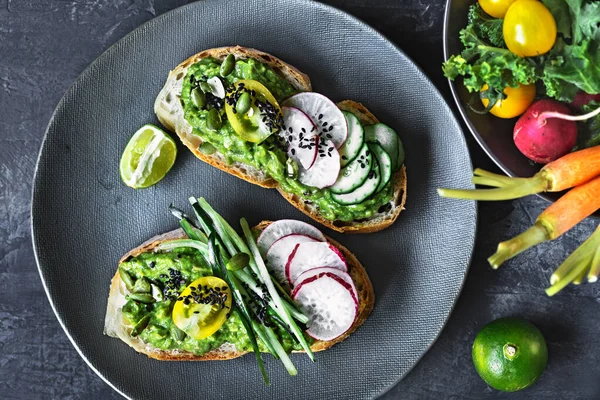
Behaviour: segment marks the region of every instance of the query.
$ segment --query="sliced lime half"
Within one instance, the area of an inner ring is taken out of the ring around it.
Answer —
[[[146,188],[155,184],[164,178],[173,165],[176,157],[177,151],[176,145],[172,138],[159,128],[151,124],[147,124],[140,128],[132,137],[126,147],[122,155],[120,162],[120,172],[121,178],[126,185],[136,189],[142,188]]]

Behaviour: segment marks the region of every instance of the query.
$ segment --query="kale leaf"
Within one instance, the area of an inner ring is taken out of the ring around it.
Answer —
[[[464,76],[464,84],[470,92],[478,92],[487,84],[489,88],[490,98],[494,98],[493,93],[500,95],[507,86],[516,87],[520,84],[531,84],[541,77],[541,69],[539,69],[538,60],[534,58],[521,58],[506,49],[502,36],[502,20],[489,17],[483,11],[477,3],[470,8],[469,15],[469,25],[460,32],[460,39],[464,46],[464,50],[458,55],[452,56],[443,66],[443,71],[446,77],[454,79],[458,76]]]
[[[546,89],[547,95],[555,98],[560,101],[572,101],[578,90],[582,90],[587,93],[600,93],[600,47],[596,41],[587,39],[577,45],[567,45],[563,40],[558,40],[551,52],[549,59],[546,63],[543,72],[543,79]]]
[[[468,21],[468,26],[472,26],[476,36],[487,42],[492,46],[502,48],[506,48],[503,36],[503,20],[501,19],[493,18],[483,11],[479,4],[475,4],[469,8]]]
[[[582,9],[581,16],[579,22],[580,27],[582,36],[588,39],[596,40],[600,44],[600,2],[592,2],[585,5]]]

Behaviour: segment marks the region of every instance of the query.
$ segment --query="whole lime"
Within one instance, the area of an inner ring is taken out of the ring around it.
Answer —
[[[472,357],[475,368],[480,376],[487,384],[496,389],[507,392],[517,391],[528,387],[535,383],[542,374],[547,364],[547,348],[545,340],[538,328],[526,320],[518,318],[501,318],[488,324],[478,333],[473,344]]]

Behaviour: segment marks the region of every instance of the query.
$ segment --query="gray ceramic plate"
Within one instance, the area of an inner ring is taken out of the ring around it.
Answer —
[[[56,315],[79,353],[103,379],[125,396],[138,399],[193,398],[357,399],[377,397],[405,375],[434,342],[446,322],[462,286],[474,244],[476,216],[475,203],[439,199],[435,187],[469,187],[471,164],[460,126],[434,86],[403,53],[365,24],[335,9],[309,1],[207,1],[194,3],[158,17],[134,31],[103,54],[78,78],[59,104],[47,130],[35,177],[32,210],[33,238],[40,273]],[[290,378],[277,360],[266,361],[272,384],[265,388],[252,355],[228,362],[159,362],[140,355],[119,341],[101,334],[109,284],[120,256],[149,237],[177,227],[167,208],[171,202],[184,206],[189,195],[203,195],[227,218],[234,222],[245,215],[253,224],[263,219],[294,218],[307,219],[272,190],[259,188],[206,165],[182,148],[173,170],[155,187],[136,191],[123,186],[118,171],[119,156],[134,131],[145,123],[157,123],[151,106],[171,67],[202,49],[234,44],[256,47],[290,62],[311,76],[315,89],[337,100],[351,98],[363,102],[381,119],[398,130],[407,148],[408,188],[407,208],[393,227],[376,234],[348,236],[332,235],[357,254],[369,272],[377,297],[374,313],[354,335],[329,351],[318,354],[314,365],[303,355],[292,356],[300,375]]]

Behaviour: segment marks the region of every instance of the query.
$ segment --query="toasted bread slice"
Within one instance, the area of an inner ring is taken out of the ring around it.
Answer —
[[[156,99],[154,109],[159,121],[168,129],[175,132],[194,155],[209,164],[224,171],[247,181],[265,188],[277,188],[284,198],[294,206],[314,220],[333,230],[340,232],[357,233],[375,232],[388,227],[396,220],[403,208],[406,198],[406,172],[404,166],[392,176],[394,188],[394,195],[389,204],[381,207],[379,211],[367,219],[347,222],[326,220],[316,207],[306,202],[299,196],[281,191],[277,182],[262,171],[248,165],[237,162],[229,164],[221,153],[217,152],[211,155],[207,155],[198,150],[202,142],[201,138],[193,133],[192,127],[185,119],[180,99],[183,80],[189,67],[203,58],[212,57],[221,61],[229,54],[233,54],[238,59],[254,58],[269,66],[299,91],[312,91],[310,79],[296,68],[273,56],[258,50],[236,46],[205,50],[185,60],[171,71],[165,84]],[[340,108],[354,113],[364,124],[379,122],[362,104],[347,100],[337,104]]]
[[[216,349],[202,355],[197,355],[189,352],[176,350],[160,350],[144,342],[138,337],[130,337],[132,327],[122,313],[121,308],[126,301],[125,297],[127,290],[117,270],[111,282],[105,321],[104,334],[120,339],[140,353],[146,354],[148,357],[160,360],[175,361],[193,361],[226,360],[235,358],[247,353],[236,349],[234,344],[226,343]],[[342,336],[334,340],[325,342],[321,341],[314,342],[310,348],[314,351],[321,351],[329,348],[345,339],[361,325],[371,313],[374,306],[375,298],[373,288],[365,269],[350,251],[332,239],[327,237],[328,241],[342,252],[347,261],[348,267],[348,272],[352,278],[358,292],[359,309],[356,320],[350,329]],[[120,263],[132,256],[153,251],[160,243],[171,240],[186,238],[185,233],[180,228],[154,237],[128,252],[121,258]],[[253,229],[261,231],[269,225],[271,221],[263,221]]]

